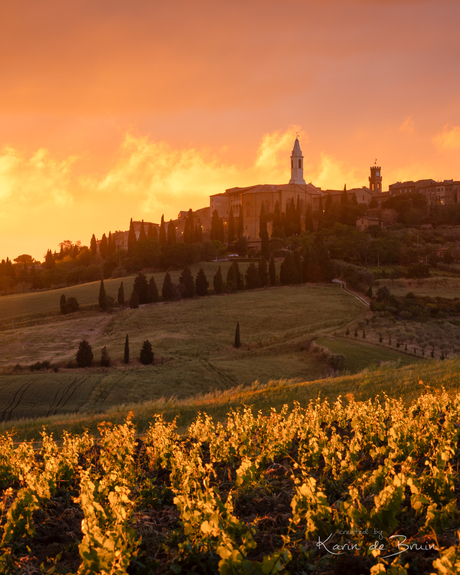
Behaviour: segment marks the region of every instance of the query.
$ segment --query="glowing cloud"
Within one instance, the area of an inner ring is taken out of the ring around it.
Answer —
[[[411,116],[409,116],[405,118],[405,119],[399,127],[399,130],[410,134],[414,132],[415,129],[414,122]]]
[[[433,142],[438,149],[444,151],[452,151],[460,149],[460,127],[456,126],[449,130],[449,125],[446,125],[440,133],[433,138]]]

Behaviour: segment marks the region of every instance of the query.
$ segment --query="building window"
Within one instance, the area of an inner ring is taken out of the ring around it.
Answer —
[[[293,161],[291,158],[291,171],[293,168]]]
[[[301,165],[301,161],[299,158],[299,168],[303,167]]]

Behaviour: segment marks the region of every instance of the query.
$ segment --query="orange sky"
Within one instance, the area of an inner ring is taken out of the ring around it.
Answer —
[[[0,258],[28,253],[41,260],[47,248],[58,249],[58,243],[67,239],[89,243],[91,235],[128,228],[130,217],[158,222],[163,212],[168,220],[180,210],[208,205],[208,196],[229,187],[263,183],[286,183],[289,178],[289,157],[297,130],[305,160],[305,179],[325,188],[366,185],[370,167],[376,158],[382,166],[385,190],[394,181],[426,177],[460,179],[460,108],[459,103],[460,65],[460,3],[456,0],[170,0],[166,2],[147,0],[18,0],[0,3]]]

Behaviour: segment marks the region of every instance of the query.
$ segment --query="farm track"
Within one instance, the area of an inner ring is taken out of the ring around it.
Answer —
[[[78,384],[78,378],[76,377],[63,391],[59,400],[54,408],[54,404],[59,395],[60,390],[57,391],[54,398],[52,403],[46,415],[47,416],[52,415],[56,415],[60,409],[62,409],[68,402],[77,390],[90,376],[83,376]]]
[[[209,371],[219,377],[223,383],[233,386],[237,383],[229,377],[220,372],[218,369],[209,362],[205,360],[201,360],[202,365]]]
[[[13,412],[19,405],[24,395],[31,385],[32,385],[33,381],[24,383],[21,387],[20,386],[15,393],[9,405],[5,409],[0,417],[0,421],[10,421],[12,417]]]

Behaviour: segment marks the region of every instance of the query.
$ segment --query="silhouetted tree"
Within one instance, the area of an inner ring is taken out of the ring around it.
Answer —
[[[67,304],[66,297],[63,293],[60,298],[60,310],[62,314],[66,314],[68,313],[68,309]]]
[[[92,349],[89,343],[85,340],[80,342],[78,350],[76,354],[76,359],[78,367],[87,367],[91,366],[93,360],[93,356]]]
[[[102,258],[104,259],[107,257],[108,247],[108,241],[105,232],[102,236],[101,241],[99,245],[99,250]]]
[[[107,296],[105,291],[104,282],[102,278],[101,281],[98,300],[100,308],[104,311],[107,310],[108,304]]]
[[[167,241],[167,245],[170,246],[176,243],[176,229],[172,219],[169,221],[168,228]]]
[[[164,219],[164,215],[162,215],[161,219],[159,235],[159,242],[161,246],[166,246],[167,242],[166,235],[166,231]]]
[[[162,296],[165,301],[169,301],[174,299],[175,295],[175,292],[173,284],[169,273],[167,272],[165,275],[162,288]]]
[[[219,266],[218,270],[214,276],[213,281],[213,285],[215,292],[217,295],[222,293],[223,291],[223,280],[221,271],[221,267]]]
[[[119,287],[118,292],[118,302],[120,306],[124,306],[125,302],[124,289],[123,285],[123,281],[122,281]]]
[[[289,252],[282,263],[280,269],[280,283],[283,285],[289,285],[294,283],[297,275],[294,263],[294,259],[292,253]]]
[[[239,348],[241,344],[240,339],[240,331],[239,322],[237,322],[236,326],[235,335],[234,346],[235,348]]]
[[[150,299],[149,286],[145,274],[139,272],[134,281],[133,289],[138,293],[139,304],[149,303]]]
[[[124,363],[127,364],[129,363],[130,352],[129,351],[129,339],[128,334],[126,334],[124,350]]]
[[[95,235],[93,234],[91,238],[90,244],[90,248],[93,256],[96,256],[97,252],[97,244]]]
[[[179,282],[182,286],[182,292],[183,297],[192,298],[195,294],[195,283],[192,275],[190,270],[187,266],[181,274],[179,278]]]
[[[105,345],[101,350],[101,358],[100,362],[102,367],[109,367],[110,365],[110,357],[107,351],[107,349]]]
[[[144,226],[144,221],[142,218],[141,225],[139,236],[139,241],[145,240],[147,237]]]
[[[134,225],[132,218],[131,217],[130,224],[128,235],[128,252],[132,252],[137,242],[137,240]]]
[[[139,296],[136,290],[134,289],[133,288],[131,295],[129,303],[131,309],[135,309],[139,308]]]
[[[147,340],[145,342],[144,340],[140,353],[140,359],[141,363],[145,365],[149,365],[153,363],[154,359],[154,354],[152,350],[152,346],[150,342]]]
[[[261,233],[261,254],[265,259],[269,259],[270,255],[270,247],[269,236],[267,230],[263,230]]]
[[[246,289],[255,289],[260,287],[260,280],[258,272],[254,262],[251,262],[247,268],[245,274]]]
[[[159,301],[159,295],[156,283],[154,277],[155,276],[152,276],[149,281],[149,283],[150,301],[154,303]]]
[[[197,296],[206,296],[209,285],[209,283],[204,272],[202,268],[200,268],[197,274],[195,282],[196,292]]]
[[[267,268],[267,263],[264,257],[261,257],[259,261],[258,268],[258,272],[260,284],[260,286],[265,287],[269,282],[269,276]]]

